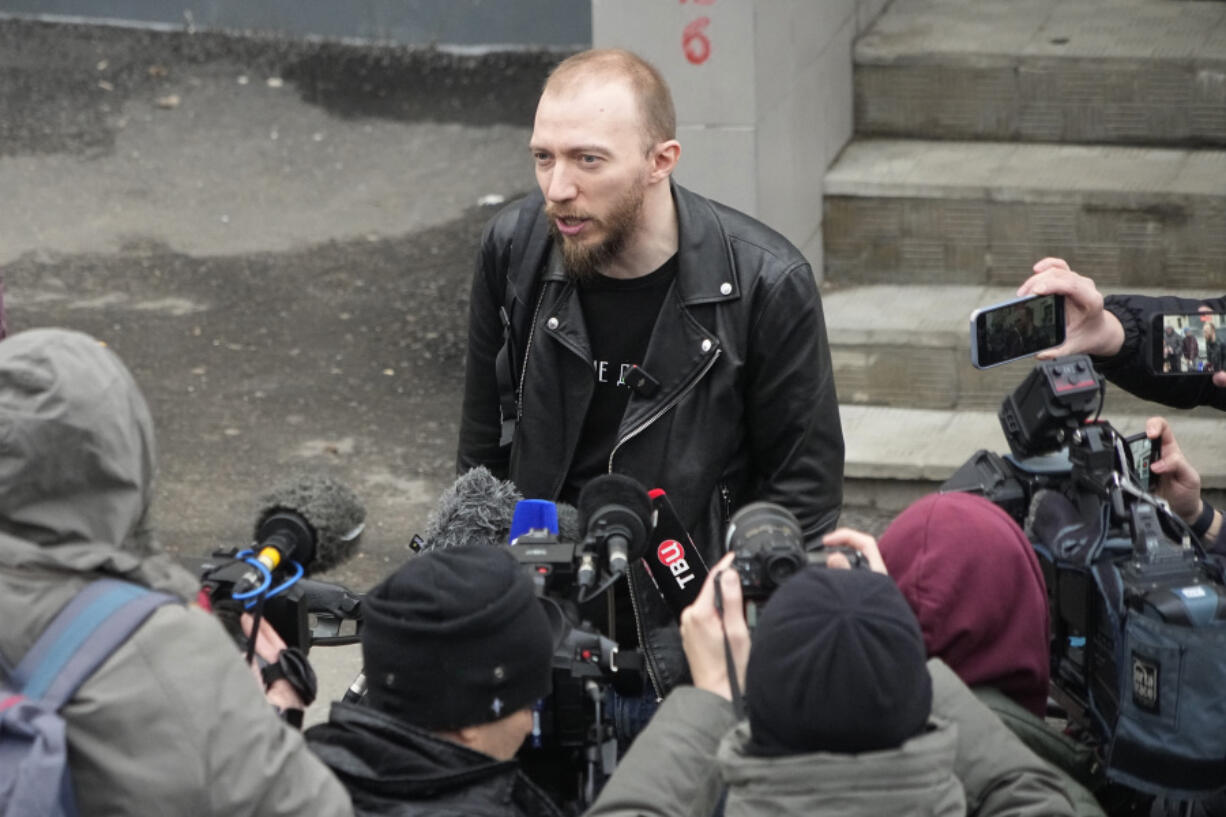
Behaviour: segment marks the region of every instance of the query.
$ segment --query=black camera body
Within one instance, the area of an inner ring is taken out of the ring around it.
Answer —
[[[1206,724],[1217,735],[1226,731],[1226,706],[1207,699],[1202,687],[1226,688],[1226,590],[1219,567],[1209,561],[1184,523],[1139,480],[1126,438],[1105,422],[1092,419],[1100,407],[1105,384],[1084,355],[1039,363],[1022,384],[1003,401],[999,417],[1012,453],[1003,457],[984,450],[975,453],[940,489],[980,494],[1004,509],[1024,529],[1034,547],[1046,584],[1051,623],[1052,695],[1097,744],[1107,779],[1150,794],[1193,797],[1221,787],[1226,741],[1191,736],[1198,718],[1220,712],[1221,720]]]
[[[748,603],[763,604],[783,582],[808,564],[825,565],[831,553],[842,553],[853,568],[867,568],[867,564],[860,553],[854,549],[824,546],[809,551],[805,546],[799,522],[789,510],[777,504],[766,502],[755,502],[740,508],[733,516],[726,531],[726,549],[735,552],[732,567],[740,578],[743,599]]]
[[[361,595],[339,584],[303,578],[281,593],[266,599],[262,613],[289,647],[296,647],[306,654],[312,646],[341,646],[358,643],[363,619]],[[199,577],[212,610],[239,646],[245,648],[247,641],[240,628],[239,617],[246,608],[244,603],[233,598],[236,589],[250,585],[259,572],[248,562],[238,558],[239,548],[217,550],[206,558],[182,557],[183,563]]]
[[[554,636],[552,693],[536,711],[536,727],[519,757],[527,775],[558,801],[582,810],[590,806],[604,781],[612,774],[617,761],[617,735],[611,714],[605,709],[606,689],[642,689],[643,660],[638,650],[623,650],[582,615],[581,606],[603,595],[628,570],[631,554],[641,551],[646,539],[649,508],[645,490],[621,476],[592,481],[581,495],[579,509],[581,537],[569,542],[557,534],[557,516],[546,513],[512,538],[510,551],[533,582],[538,597],[549,619]],[[534,519],[539,508],[531,508],[525,516]]]

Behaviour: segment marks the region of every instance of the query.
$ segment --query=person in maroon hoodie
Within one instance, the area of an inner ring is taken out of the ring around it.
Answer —
[[[1102,786],[1091,749],[1048,726],[1044,720],[1049,686],[1049,617],[1045,584],[1034,550],[1023,532],[1008,514],[982,497],[960,493],[928,495],[905,509],[884,532],[878,545],[885,566],[919,621],[928,656],[941,658],[983,702],[1033,751],[1068,776],[1066,786],[1080,814],[1103,813],[1091,792]]]

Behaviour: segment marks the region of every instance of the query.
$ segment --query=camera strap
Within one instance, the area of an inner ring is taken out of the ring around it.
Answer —
[[[743,696],[739,683],[734,660],[723,617],[724,607],[721,583],[723,571],[721,570],[713,577],[714,605],[720,619],[721,629],[725,656],[726,668],[734,713],[738,721],[745,719],[745,713]]]

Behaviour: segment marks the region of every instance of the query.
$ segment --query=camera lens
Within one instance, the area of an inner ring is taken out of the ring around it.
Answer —
[[[755,551],[777,546],[783,542],[789,547],[803,549],[802,532],[796,517],[787,509],[775,504],[766,502],[755,502],[741,508],[732,516],[726,534],[725,549],[741,551],[745,549]]]
[[[766,572],[769,580],[777,586],[781,584],[799,570],[801,564],[792,553],[769,556],[766,567]]]

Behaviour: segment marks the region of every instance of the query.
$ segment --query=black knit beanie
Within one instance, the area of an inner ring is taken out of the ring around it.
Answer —
[[[845,570],[811,566],[794,575],[775,592],[764,608],[754,633],[747,670],[745,702],[752,736],[750,751],[757,755],[776,756],[818,752],[857,753],[895,748],[923,731],[931,711],[932,689],[921,632],[913,613],[890,577],[865,570]]]
[[[531,704],[550,693],[553,637],[547,617],[534,593],[532,582],[507,549],[484,546],[466,546],[428,552],[414,558],[369,593],[364,600],[364,626],[361,638],[370,705],[426,730],[456,729],[495,721]]]

